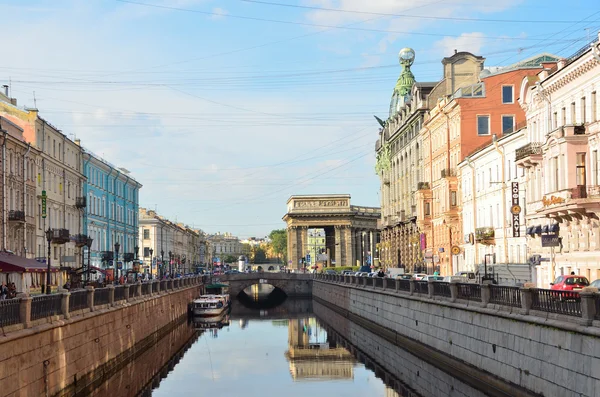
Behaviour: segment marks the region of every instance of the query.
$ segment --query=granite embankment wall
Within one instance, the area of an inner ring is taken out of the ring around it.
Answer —
[[[499,381],[493,386],[511,395],[527,395],[527,390],[540,395],[568,397],[598,396],[600,392],[600,329],[556,320],[545,321],[539,318],[483,307],[475,302],[451,302],[398,291],[316,280],[313,283],[313,296],[342,309],[365,325],[373,324],[376,332],[401,342],[407,346],[422,350],[420,355],[441,353],[450,359],[454,359],[458,365],[463,365],[463,371],[479,371],[490,376],[489,381],[496,377]]]
[[[96,381],[116,367],[121,367],[136,351],[135,346],[141,342],[149,342],[153,334],[172,328],[181,317],[187,315],[187,306],[190,301],[199,295],[201,286],[197,284],[150,295],[139,296],[91,311],[82,312],[67,319],[61,316],[50,322],[6,334],[0,338],[0,396],[53,396],[76,385],[78,390],[87,383]]]

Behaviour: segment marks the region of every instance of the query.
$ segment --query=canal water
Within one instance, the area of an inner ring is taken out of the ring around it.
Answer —
[[[315,301],[289,299],[278,305],[256,305],[234,301],[231,312],[216,326],[191,320],[180,324],[156,344],[107,380],[90,394],[96,396],[151,396],[158,397],[191,396],[283,396],[287,397],[378,396],[386,397],[407,396],[485,396],[482,392],[475,390],[439,369],[393,345]]]

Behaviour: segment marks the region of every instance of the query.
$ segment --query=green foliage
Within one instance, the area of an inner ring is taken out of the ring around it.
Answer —
[[[256,264],[257,263],[265,263],[266,261],[266,255],[265,251],[262,247],[256,246],[252,248],[251,257],[251,262]]]
[[[277,256],[283,260],[283,263],[287,263],[287,233],[286,229],[274,229],[269,235],[271,242],[271,247],[273,251]]]
[[[359,271],[360,267],[361,266],[344,266],[340,267],[334,267],[324,268],[319,272],[322,273],[327,270],[334,270],[338,273],[348,270],[355,272]]]
[[[223,261],[226,263],[230,264],[234,263],[233,264],[237,263],[238,257],[237,257],[233,255],[226,255],[224,256],[223,257]]]

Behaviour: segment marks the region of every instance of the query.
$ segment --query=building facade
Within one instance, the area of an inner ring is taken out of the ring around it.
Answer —
[[[600,277],[600,171],[600,160],[598,153],[600,146],[600,123],[598,119],[600,109],[597,98],[597,92],[600,87],[600,36],[597,41],[585,47],[570,58],[559,61],[557,67],[541,71],[535,79],[523,79],[520,88],[520,104],[527,113],[527,143],[517,150],[514,161],[524,169],[526,181],[526,212],[528,257],[537,267],[537,286],[547,288],[556,276],[573,272],[588,277],[590,281]]]
[[[85,148],[83,154],[83,168],[86,179],[84,189],[85,205],[83,223],[83,233],[93,239],[90,254],[91,265],[102,269],[114,269],[115,263],[121,274],[126,274],[128,270],[134,270],[134,263],[138,258],[139,253],[138,244],[138,231],[139,192],[142,185],[133,178],[127,170],[115,166]],[[118,242],[118,257],[116,246]]]
[[[149,273],[157,277],[161,277],[167,274],[187,274],[195,271],[197,266],[201,264],[202,253],[206,256],[205,249],[206,239],[202,232],[188,227],[181,223],[175,223],[159,215],[153,210],[139,208],[139,243],[144,272]]]
[[[237,256],[250,254],[244,248],[243,244],[238,237],[226,232],[222,234],[220,233],[208,235],[206,240],[208,245],[209,258],[211,255],[214,261],[223,263],[223,257],[227,255]]]

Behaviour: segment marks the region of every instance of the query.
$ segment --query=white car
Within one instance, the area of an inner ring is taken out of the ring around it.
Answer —
[[[426,279],[428,275],[423,273],[417,273],[413,274],[413,279],[416,280],[424,280]]]

